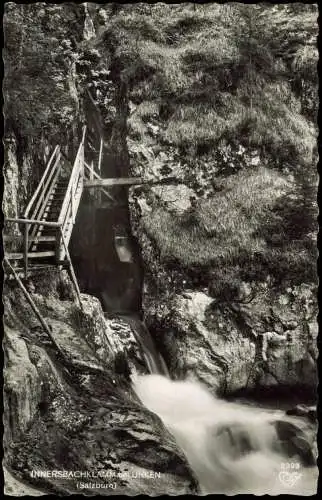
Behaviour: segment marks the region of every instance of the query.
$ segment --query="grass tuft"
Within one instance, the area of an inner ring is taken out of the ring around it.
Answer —
[[[175,263],[203,279],[203,273],[218,274],[216,287],[220,291],[228,275],[237,279],[260,280],[270,274],[278,281],[286,282],[291,281],[300,282],[309,278],[314,279],[314,260],[315,244],[304,237],[312,230],[312,220],[306,222],[301,216],[303,209],[301,199],[296,192],[296,183],[286,179],[275,171],[262,167],[254,170],[243,171],[226,179],[225,189],[210,199],[202,200],[187,214],[181,216],[164,211],[161,207],[157,207],[143,220],[144,228],[160,250],[160,258],[167,263]],[[295,217],[299,233],[302,219],[304,226],[301,234],[291,233]]]

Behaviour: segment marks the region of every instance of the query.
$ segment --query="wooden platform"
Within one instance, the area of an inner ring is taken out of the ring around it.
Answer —
[[[90,180],[84,180],[84,188],[102,187],[115,186],[127,186],[145,184],[151,182],[145,180],[141,177],[125,177],[121,178],[105,178]]]

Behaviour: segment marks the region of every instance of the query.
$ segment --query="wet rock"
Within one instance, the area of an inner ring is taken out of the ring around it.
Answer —
[[[165,492],[175,495],[197,493],[198,485],[182,452],[157,416],[145,409],[132,391],[129,378],[120,368],[120,362],[116,362],[113,342],[125,328],[124,324],[105,318],[97,299],[82,295],[83,311],[72,301],[61,302],[55,293],[43,295],[34,293],[33,297],[51,329],[59,350],[45,336],[36,334],[33,315],[28,313],[28,306],[19,292],[13,289],[5,298],[10,307],[7,315],[12,327],[7,326],[4,346],[6,362],[4,389],[5,423],[5,463],[15,480],[10,482],[12,494],[19,494],[23,485],[27,485],[25,491],[44,491],[58,494],[87,493],[86,487],[80,489],[79,478],[53,477],[39,478],[31,476],[32,471],[67,471],[72,474],[78,471],[99,472],[103,474],[97,478],[89,478],[83,483],[95,483],[89,493],[102,495],[117,494],[135,495],[140,494],[160,495]],[[130,344],[126,335],[119,343],[125,347]],[[21,324],[25,338],[21,338]],[[21,314],[24,319],[23,324],[20,319]]]
[[[215,434],[216,442],[220,443],[227,454],[231,459],[240,459],[242,456],[255,451],[258,451],[259,447],[256,442],[252,439],[250,434],[247,425],[243,425],[238,423],[238,424],[223,425],[217,429]]]
[[[36,368],[30,359],[26,341],[21,336],[19,332],[6,327],[3,347],[5,356],[4,375],[4,443],[5,445],[19,436],[21,432],[25,431],[34,417],[37,411],[37,407],[41,399],[41,380]]]
[[[317,411],[316,406],[308,406],[299,404],[294,407],[289,409],[286,411],[286,415],[294,416],[305,417],[311,422],[315,422],[317,418]]]
[[[273,424],[277,434],[278,442],[274,444],[274,448],[278,451],[281,451],[291,458],[294,457],[299,457],[303,464],[307,466],[312,466],[316,464],[316,458],[313,452],[312,445],[309,441],[308,437],[304,431],[294,423],[282,420],[276,420]]]
[[[183,184],[177,185],[156,186],[150,189],[157,197],[163,203],[167,206],[169,210],[175,212],[179,214],[183,213],[191,207],[191,198],[195,194],[194,191]]]
[[[249,390],[282,386],[293,388],[305,386],[314,390],[317,383],[316,361],[317,357],[317,329],[314,322],[299,318],[296,311],[300,310],[302,298],[308,294],[307,287],[295,290],[298,294],[295,300],[294,312],[280,304],[279,295],[269,293],[266,287],[258,287],[255,293],[251,292],[251,287],[243,286],[235,304],[234,298],[229,301],[220,303],[212,299],[206,290],[202,292],[184,290],[180,293],[154,297],[154,289],[152,285],[144,287],[144,309],[147,323],[162,347],[171,374],[176,377],[188,376],[201,380],[213,391],[226,394],[245,389]],[[151,259],[152,252],[143,255]],[[274,328],[268,330],[268,325]],[[251,294],[252,301],[248,299]]]
[[[255,353],[255,347],[252,340],[240,336],[234,325],[228,324],[226,318],[218,311],[212,311],[213,299],[203,292],[185,292],[184,295],[171,296],[171,315],[169,319],[169,325],[160,329],[158,336],[164,347],[166,359],[169,365],[170,373],[179,378],[187,376],[204,382],[212,391],[234,390],[247,384],[247,379]],[[160,311],[162,317],[164,312]]]
[[[5,495],[14,496],[27,496],[27,495],[32,497],[45,495],[46,493],[38,489],[32,487],[23,483],[23,482],[18,480],[8,471],[6,467],[3,467],[4,481],[4,491]]]

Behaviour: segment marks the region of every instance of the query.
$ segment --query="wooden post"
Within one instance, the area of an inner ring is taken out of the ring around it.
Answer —
[[[100,144],[99,156],[98,167],[98,173],[100,177],[101,175],[101,170],[103,151],[103,141],[101,137]],[[99,206],[101,203],[101,190],[98,190],[97,195],[97,199]]]
[[[84,180],[85,172],[85,164],[84,166],[85,160],[85,141],[86,131],[87,129],[85,125],[83,128],[82,143],[80,159],[81,163],[81,182],[85,181]]]
[[[98,168],[98,174],[101,175],[101,167],[103,151],[103,141],[101,138],[100,145],[99,155]]]
[[[69,270],[71,277],[72,280],[75,287],[78,300],[81,309],[83,309],[83,306],[81,300],[80,291],[77,280],[74,270],[69,252],[68,247],[65,241],[62,229],[61,230],[61,236],[66,256],[67,259],[69,263]]]
[[[28,274],[28,257],[29,243],[28,239],[29,225],[27,222],[25,225],[24,223],[24,266],[25,278],[27,278]]]
[[[61,259],[61,241],[60,243],[61,237],[61,232],[60,228],[57,228],[56,233],[56,241],[55,245],[56,245],[55,249],[56,255],[56,262],[58,265],[58,263]]]
[[[48,336],[60,353],[62,351],[56,342],[49,327],[44,319],[41,314],[26,288],[24,286],[14,269],[11,265],[6,257],[4,257],[4,262],[10,270],[24,294],[26,298],[33,310],[39,321],[46,332]]]
[[[90,166],[89,175],[89,180],[94,180],[94,163],[92,159]],[[93,193],[92,189],[89,191],[91,196]]]

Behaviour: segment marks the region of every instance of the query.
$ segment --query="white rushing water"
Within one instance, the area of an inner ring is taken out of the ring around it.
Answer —
[[[214,398],[200,383],[189,381],[173,381],[161,375],[134,375],[133,380],[134,390],[145,406],[160,417],[186,455],[188,461],[199,481],[202,494],[214,493],[237,494],[241,493],[264,494],[275,494],[284,493],[294,495],[311,495],[316,493],[318,472],[316,467],[305,467],[297,456],[290,457],[274,450],[278,444],[278,438],[272,421],[285,419],[284,412],[277,410],[268,410],[225,401]]]

